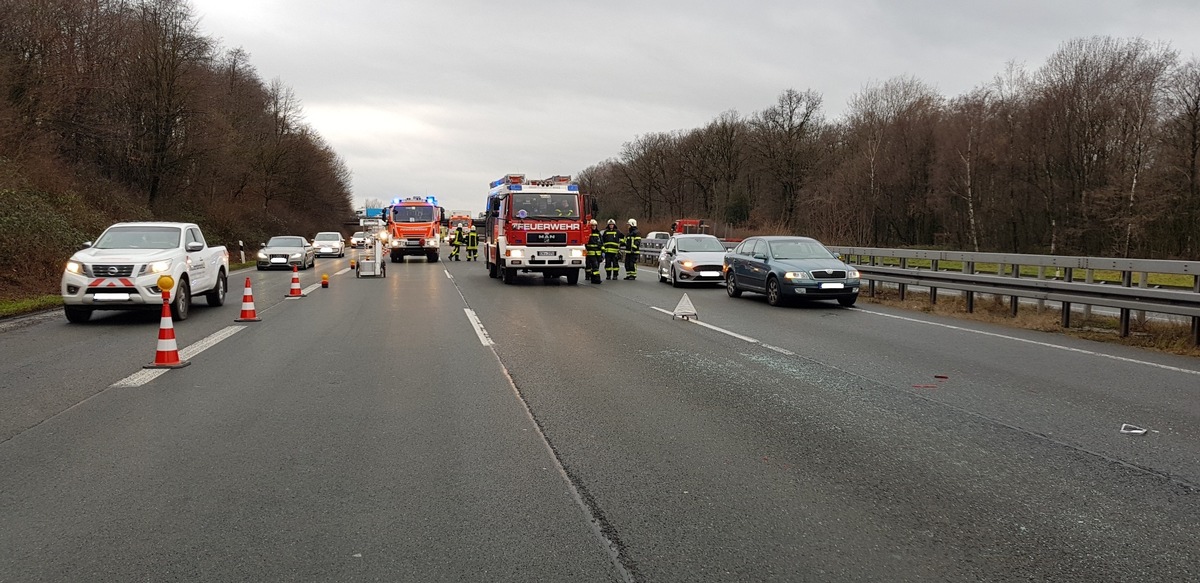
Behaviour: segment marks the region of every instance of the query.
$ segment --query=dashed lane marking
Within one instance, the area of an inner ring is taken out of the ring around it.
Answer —
[[[494,344],[474,311],[468,307],[463,309],[483,346],[491,346]]]
[[[447,278],[449,279],[453,279],[452,275],[447,271],[449,270],[444,270],[444,272]]]

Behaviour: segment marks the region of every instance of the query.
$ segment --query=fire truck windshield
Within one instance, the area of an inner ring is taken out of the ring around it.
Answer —
[[[573,194],[512,194],[512,213],[514,217],[523,218],[578,218],[579,214],[577,196]]]
[[[427,223],[435,220],[434,206],[400,206],[392,208],[392,221],[402,223]]]

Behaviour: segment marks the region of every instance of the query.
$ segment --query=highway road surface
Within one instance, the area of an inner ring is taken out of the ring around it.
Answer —
[[[157,345],[158,313],[97,313],[87,325],[68,324],[60,312],[0,322],[0,581],[1200,581],[1200,361],[873,306],[844,309],[831,302],[774,309],[754,293],[733,300],[719,287],[679,290],[660,283],[646,267],[638,280],[573,285],[524,274],[511,286],[489,278],[481,262],[387,264],[387,277],[355,279],[345,260],[325,259],[299,276],[308,297],[285,300],[291,272],[233,273],[225,307],[198,306],[175,329],[185,369],[145,371]],[[251,278],[260,322],[236,324],[245,277]],[[671,318],[685,290],[700,319]],[[329,289],[317,286],[321,273],[331,274]]]

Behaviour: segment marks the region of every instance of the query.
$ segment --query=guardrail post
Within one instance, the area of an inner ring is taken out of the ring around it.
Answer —
[[[966,309],[968,313],[973,313],[975,298],[975,291],[966,291]],[[974,262],[964,260],[962,270],[964,274],[969,274],[973,275],[975,272],[975,267]]]
[[[1193,342],[1195,346],[1200,346],[1200,317],[1192,317],[1192,332]],[[1200,294],[1200,274],[1192,276],[1194,280],[1193,289],[1195,293]]]
[[[876,294],[876,281],[872,279],[868,281],[869,296],[874,298]],[[876,256],[870,254],[868,264],[872,266],[876,266]]]
[[[1036,276],[1038,280],[1045,280],[1045,266],[1038,266],[1037,271],[1037,276]],[[1045,310],[1045,300],[1041,299],[1037,299],[1037,308],[1038,314]]]
[[[1070,328],[1071,312],[1071,302],[1061,302],[1061,326],[1064,328]],[[1069,283],[1073,281],[1073,268],[1069,267],[1065,267],[1063,274],[1063,281]]]
[[[1090,284],[1094,284],[1094,269],[1088,268],[1085,273],[1085,283]],[[1083,308],[1083,317],[1085,321],[1090,319],[1092,314],[1092,308],[1091,304],[1085,304]]]
[[[1120,330],[1119,334],[1121,338],[1125,338],[1129,336],[1130,332],[1130,320],[1131,310],[1127,308],[1120,308]],[[1132,272],[1128,271],[1122,271],[1122,286],[1127,288],[1132,287]]]
[[[904,301],[906,297],[906,284],[902,283],[898,284],[899,292],[899,300]],[[907,258],[902,257],[900,260],[900,269],[907,269]]]
[[[935,305],[937,302],[937,291],[938,291],[936,287],[929,288],[930,297],[930,301],[931,305]],[[931,259],[931,270],[937,273],[938,269],[938,259]]]
[[[1140,326],[1144,326],[1146,322],[1146,312],[1143,310],[1138,310],[1134,312],[1134,318]],[[1148,276],[1147,272],[1139,272],[1139,281],[1138,286],[1140,289],[1144,289],[1148,288]]]
[[[1017,317],[1018,309],[1019,297],[1014,295],[1015,296],[1010,296],[1010,315],[1013,317]],[[1020,265],[1014,263],[1012,266],[1012,278],[1019,278],[1020,274]]]

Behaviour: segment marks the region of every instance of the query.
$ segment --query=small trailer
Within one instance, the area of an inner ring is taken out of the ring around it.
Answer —
[[[386,264],[384,260],[385,248],[380,235],[384,230],[384,223],[382,219],[374,218],[362,218],[360,223],[367,235],[366,242],[355,263],[355,277],[386,277]]]

